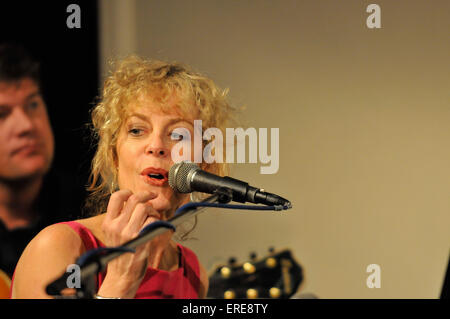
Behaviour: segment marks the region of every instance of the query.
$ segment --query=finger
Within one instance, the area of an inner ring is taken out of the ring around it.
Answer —
[[[154,193],[150,192],[140,192],[130,196],[122,210],[122,212],[119,217],[120,219],[120,224],[124,227],[129,221],[138,203],[145,203],[150,200],[156,198],[158,195]]]
[[[144,222],[141,228],[141,230],[150,224],[159,220],[160,220],[160,219],[152,215],[151,215],[147,217]]]
[[[110,197],[108,204],[106,217],[110,219],[114,219],[115,218],[119,215],[123,208],[124,204],[129,198],[132,194],[133,193],[129,190],[124,189],[113,193]]]
[[[136,206],[135,210],[134,210],[130,219],[127,226],[128,227],[130,232],[134,233],[138,233],[143,227],[144,224],[149,217],[152,216],[152,218],[158,219],[159,217],[159,213],[148,203],[138,203]]]

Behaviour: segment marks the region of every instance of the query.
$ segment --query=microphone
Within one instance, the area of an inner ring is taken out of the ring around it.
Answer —
[[[251,186],[247,183],[227,176],[223,177],[201,170],[197,164],[189,162],[180,162],[172,166],[169,172],[168,181],[170,186],[176,191],[180,193],[189,193],[195,191],[212,194],[218,189],[223,187],[231,190],[232,194],[232,200],[241,203],[249,202],[258,204],[262,204],[270,206],[281,206],[291,208],[292,204],[286,199],[274,194],[266,192],[262,189],[256,188]]]

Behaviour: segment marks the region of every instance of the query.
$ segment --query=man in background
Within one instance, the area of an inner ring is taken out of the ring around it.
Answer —
[[[39,63],[21,46],[6,44],[0,45],[0,269],[11,277],[17,262],[29,241],[42,229],[50,224],[72,218],[74,214],[78,214],[81,207],[82,198],[78,197],[80,191],[72,191],[76,185],[68,174],[55,171],[52,167],[52,162],[54,155],[54,138],[41,88],[39,69]]]

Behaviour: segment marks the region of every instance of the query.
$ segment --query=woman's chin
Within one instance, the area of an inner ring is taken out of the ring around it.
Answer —
[[[155,210],[159,213],[163,214],[162,217],[163,221],[165,219],[167,219],[167,214],[172,210],[172,206],[170,202],[165,199],[160,198],[156,198],[153,200],[151,200],[147,203],[150,203]]]

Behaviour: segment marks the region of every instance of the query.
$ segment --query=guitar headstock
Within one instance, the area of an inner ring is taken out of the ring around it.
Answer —
[[[244,263],[238,264],[235,259],[230,259],[227,265],[219,265],[214,269],[209,278],[209,285],[208,298],[222,299],[269,298],[286,299],[291,297],[297,290],[303,279],[303,272],[301,267],[294,259],[289,249],[282,250],[278,252],[270,248],[268,255],[260,259],[256,258],[256,254],[250,254],[250,260]]]
[[[11,280],[7,274],[0,269],[0,299],[9,299],[9,295],[11,284]]]

